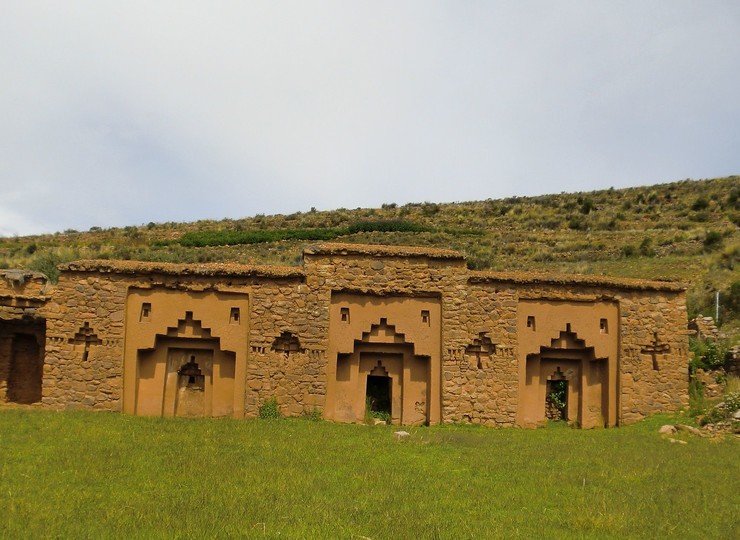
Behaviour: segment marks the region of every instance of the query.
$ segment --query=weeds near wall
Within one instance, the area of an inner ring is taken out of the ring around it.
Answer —
[[[321,421],[323,417],[321,412],[318,408],[314,407],[311,411],[304,413],[301,418],[311,421]]]
[[[276,397],[272,397],[263,403],[259,408],[259,417],[262,419],[272,419],[270,420],[280,419],[282,416]]]
[[[696,417],[703,414],[707,407],[707,402],[704,395],[704,387],[702,383],[696,379],[692,377],[689,382],[689,409],[688,414],[693,417]]]
[[[381,420],[389,424],[391,423],[391,415],[386,411],[377,411],[373,410],[373,403],[370,397],[366,398],[365,409],[364,422],[367,424],[373,424],[377,420]]]

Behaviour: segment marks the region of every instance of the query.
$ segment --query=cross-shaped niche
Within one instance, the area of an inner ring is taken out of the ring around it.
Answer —
[[[68,342],[74,345],[84,345],[82,361],[85,362],[88,358],[90,345],[97,345],[103,343],[98,337],[93,328],[90,327],[89,322],[85,322]]]
[[[479,337],[473,340],[471,344],[466,347],[465,352],[470,357],[475,358],[477,367],[478,369],[482,369],[484,365],[495,352],[495,348],[496,346],[486,334],[488,332],[480,332]]]
[[[284,331],[274,341],[271,347],[273,351],[281,352],[287,356],[291,353],[301,352],[302,350],[298,337],[289,331]]]
[[[670,346],[659,341],[657,332],[654,332],[653,336],[653,340],[649,343],[641,346],[641,354],[651,355],[652,361],[652,366],[654,371],[659,371],[658,355],[667,354],[670,350]]]

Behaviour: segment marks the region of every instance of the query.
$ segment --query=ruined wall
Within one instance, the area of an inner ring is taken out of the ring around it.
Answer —
[[[20,270],[0,270],[0,402],[6,401],[27,404],[40,402],[45,343],[45,322],[39,311],[46,302],[51,289],[44,274]]]
[[[18,278],[0,280],[0,397],[6,397],[12,354],[33,355],[31,344],[17,342],[18,353],[12,353],[11,325],[33,321],[32,333],[45,346],[42,403],[53,408],[90,408],[137,413],[137,384],[150,388],[165,410],[172,410],[172,391],[167,389],[169,363],[185,364],[166,351],[187,349],[208,367],[204,376],[213,383],[209,413],[254,418],[265,401],[275,398],[283,414],[299,415],[316,411],[335,418],[338,363],[352,356],[357,391],[374,368],[367,363],[370,355],[385,354],[397,385],[403,376],[408,399],[396,404],[406,412],[393,415],[397,422],[468,422],[500,426],[523,425],[533,419],[520,416],[534,394],[526,393],[526,358],[548,347],[570,321],[573,336],[594,350],[593,360],[607,359],[608,373],[600,367],[583,374],[584,381],[597,377],[581,418],[586,425],[615,424],[632,422],[654,412],[674,410],[687,403],[688,363],[685,290],[681,285],[590,277],[470,272],[457,252],[424,248],[327,244],[305,249],[303,268],[263,267],[239,265],[184,265],[83,260],[66,266],[52,295],[42,279],[28,275],[21,290]],[[340,383],[355,420],[363,412],[347,393],[347,380]],[[527,327],[528,315],[541,320],[541,336]],[[144,363],[154,374],[142,383],[138,370]],[[159,406],[150,399],[140,409],[156,415]],[[352,310],[352,323],[342,324],[343,307]],[[608,348],[604,347],[602,318],[608,326]],[[146,304],[150,320],[141,320]]]

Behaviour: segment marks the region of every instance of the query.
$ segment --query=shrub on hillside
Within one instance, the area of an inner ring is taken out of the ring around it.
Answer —
[[[716,249],[722,244],[723,236],[721,232],[711,230],[706,233],[703,243],[704,248],[709,251]]]
[[[699,196],[692,205],[691,208],[693,211],[698,212],[707,209],[709,205],[709,201],[703,196]]]
[[[726,361],[728,349],[727,343],[713,340],[706,340],[693,337],[689,339],[689,348],[694,356],[690,363],[690,372],[695,373],[697,369],[711,370],[715,370],[723,367]]]

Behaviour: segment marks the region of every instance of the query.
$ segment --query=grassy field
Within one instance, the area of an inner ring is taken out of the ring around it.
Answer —
[[[0,535],[4,538],[183,538],[212,537],[285,538],[736,538],[740,536],[740,441],[733,437],[718,441],[679,434],[688,444],[673,444],[656,433],[659,426],[677,418],[657,417],[620,429],[582,431],[561,427],[527,430],[448,426],[412,429],[410,438],[397,442],[391,426],[342,425],[304,419],[264,421],[149,419],[109,413],[60,413],[20,410],[0,410]]]

